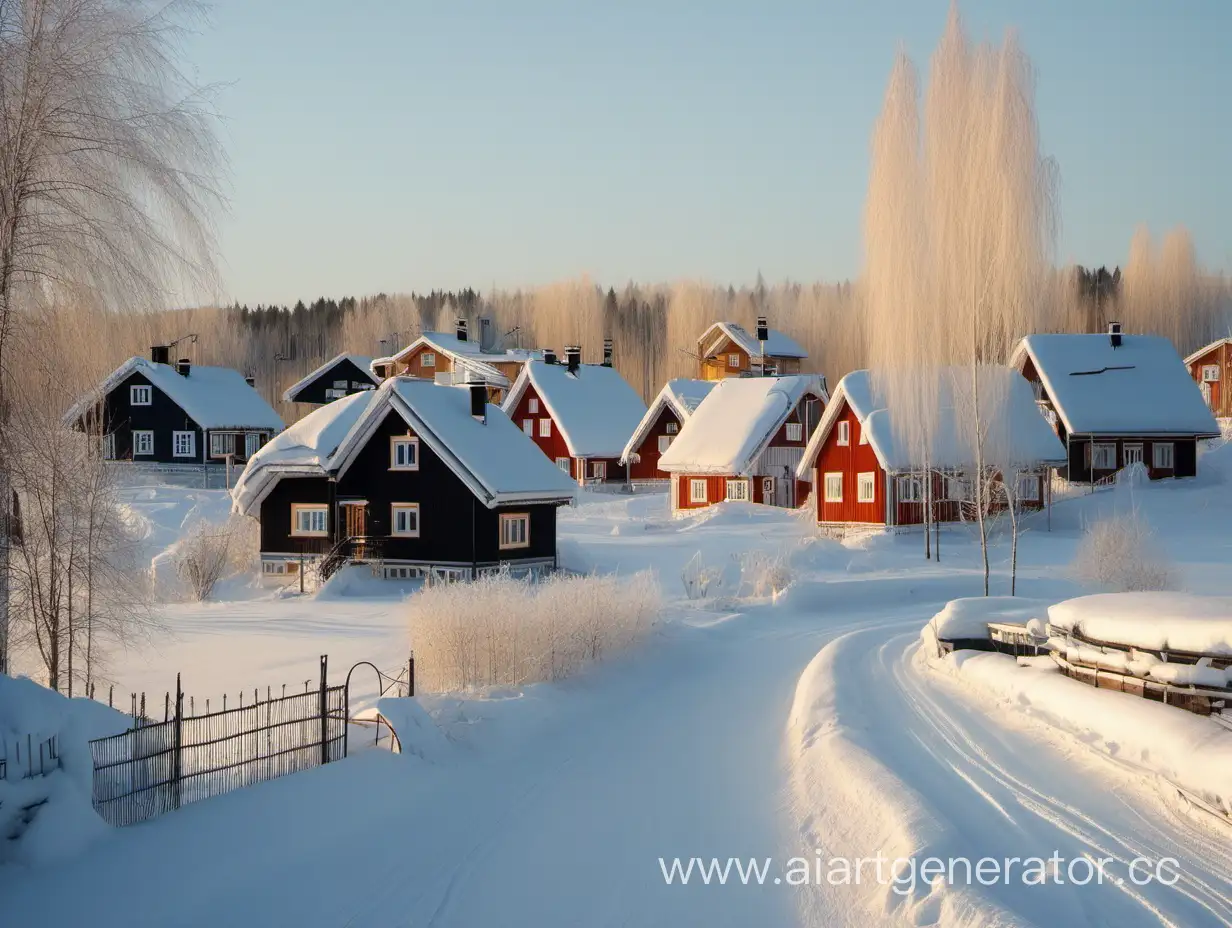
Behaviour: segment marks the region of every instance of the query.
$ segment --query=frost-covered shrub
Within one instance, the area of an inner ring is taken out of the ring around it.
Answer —
[[[784,590],[791,583],[792,573],[790,565],[786,557],[781,554],[770,555],[763,551],[748,551],[741,558],[741,593],[746,596],[750,596],[758,598],[775,596]]]
[[[1174,570],[1155,544],[1150,527],[1136,510],[1129,513],[1105,517],[1090,523],[1084,529],[1078,553],[1072,565],[1073,573],[1079,580],[1113,592],[1168,590],[1175,584]]]
[[[198,601],[207,599],[220,579],[229,574],[238,561],[251,555],[250,549],[255,545],[254,535],[255,529],[250,520],[235,515],[226,522],[219,524],[201,520],[187,531],[175,550],[175,562],[177,574],[186,586],[190,595]]]
[[[471,582],[426,587],[409,598],[411,631],[416,660],[417,687],[426,692],[447,692],[496,685],[516,685],[563,679],[609,654],[620,652],[641,640],[655,624],[661,607],[659,587],[650,571],[625,579],[608,576],[553,576],[541,581],[516,579],[503,572]]]

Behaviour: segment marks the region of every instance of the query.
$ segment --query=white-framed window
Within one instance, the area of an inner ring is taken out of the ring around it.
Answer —
[[[322,504],[292,504],[292,535],[300,537],[325,537],[328,533],[328,516],[329,506]]]
[[[419,470],[419,439],[412,437],[396,437],[391,439],[390,470]]]
[[[968,488],[967,482],[964,478],[956,476],[946,476],[944,479],[944,485],[945,499],[951,501],[963,501],[969,498],[970,494]]]
[[[871,472],[858,473],[857,494],[857,501],[863,503],[870,503],[875,502],[875,473]]]
[[[1220,381],[1220,368],[1218,364],[1210,364],[1202,366],[1202,381],[1207,383]]]
[[[1155,442],[1152,446],[1152,452],[1153,466],[1158,469],[1166,469],[1170,470],[1174,468],[1174,444],[1170,442]]]
[[[512,549],[529,547],[529,513],[501,513],[500,518],[500,549]]]
[[[557,457],[555,460],[558,467],[561,471],[567,474],[571,474],[572,467],[571,466],[571,458],[567,457]]]
[[[419,503],[391,503],[391,535],[399,537],[419,537],[420,533]]]
[[[850,439],[850,425],[849,421],[843,420],[838,423],[837,445],[844,446],[849,445]]]
[[[1093,470],[1114,470],[1116,466],[1116,443],[1097,443],[1087,445],[1089,462]]]
[[[210,457],[224,457],[233,451],[233,437],[230,433],[210,432],[209,441]]]
[[[658,452],[661,454],[665,453],[670,447],[673,440],[673,435],[663,435],[658,437]]]
[[[154,451],[154,432],[151,430],[134,430],[132,433],[133,451],[134,456],[146,456],[153,455]]]
[[[552,420],[549,418],[543,418],[539,420],[539,436],[544,438],[551,437],[552,433]]]
[[[385,579],[421,579],[424,574],[424,568],[416,566],[392,565],[385,565],[383,575]]]
[[[786,441],[798,442],[802,440],[802,423],[787,422],[786,427]]]
[[[1018,476],[1017,485],[1017,493],[1019,501],[1024,502],[1038,502],[1040,498],[1040,479],[1035,475],[1027,474],[1023,474]]]
[[[262,573],[268,575],[286,575],[288,563],[283,561],[262,561]]]
[[[914,476],[901,476],[897,478],[899,502],[921,502],[923,498],[922,485],[920,479]],[[869,500],[860,499],[862,501],[871,501],[871,495]]]
[[[690,503],[704,503],[708,502],[708,497],[707,480],[694,478],[690,480]]]
[[[102,436],[102,451],[104,459],[109,460],[114,460],[116,456],[115,449],[115,437],[114,433],[109,433]]]
[[[727,362],[729,369],[739,369],[741,365],[741,355],[738,353],[732,353],[728,355]]]
[[[1143,443],[1125,443],[1122,448],[1123,462],[1123,467],[1129,467],[1135,464],[1143,463],[1144,459],[1143,447]]]
[[[132,385],[130,388],[130,405],[137,406],[148,406],[152,404],[152,388],[148,385]]]
[[[1208,407],[1212,405],[1213,392],[1210,383],[1204,381],[1199,384],[1200,391],[1204,401],[1208,406]]]
[[[602,480],[606,480],[606,461],[591,461],[591,477],[595,479]]]
[[[522,431],[528,436],[533,437],[534,433],[534,419],[524,419],[522,422]]]
[[[528,413],[535,414],[539,412],[539,400],[534,397],[528,398]]]
[[[195,444],[195,432],[191,431],[173,431],[172,435],[173,439],[173,457],[196,457]]]
[[[748,482],[746,479],[735,478],[726,480],[726,501],[749,501],[749,494]]]
[[[424,351],[421,355],[420,363],[422,367],[436,367],[436,356],[434,352],[430,351]]]
[[[665,423],[665,433],[668,435],[674,435],[678,433],[679,429],[679,423],[673,421]]]
[[[333,381],[333,388],[345,391],[347,390],[349,381],[345,379],[341,380],[337,380]]]
[[[828,472],[824,474],[824,501],[837,503],[843,501],[843,473],[839,472]]]

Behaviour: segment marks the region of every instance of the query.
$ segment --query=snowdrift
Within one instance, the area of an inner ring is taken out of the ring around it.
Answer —
[[[1049,624],[1055,633],[1075,632],[1090,640],[1160,651],[1180,651],[1232,657],[1232,597],[1202,596],[1169,592],[1101,593],[1071,599],[1052,606],[1048,611]]]
[[[30,866],[51,863],[77,854],[109,829],[91,808],[93,765],[88,741],[128,729],[128,717],[90,699],[69,699],[26,678],[12,678],[0,674],[0,755],[7,759],[7,776],[0,779],[0,863],[18,863]],[[60,765],[43,776],[26,777],[28,745],[35,744],[55,736]]]

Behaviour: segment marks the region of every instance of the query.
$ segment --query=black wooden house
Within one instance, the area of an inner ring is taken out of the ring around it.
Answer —
[[[259,519],[262,570],[265,577],[281,578],[313,563],[325,577],[343,563],[369,563],[384,577],[408,578],[433,574],[444,579],[469,579],[486,570],[507,566],[522,571],[556,566],[556,509],[574,499],[575,487],[496,406],[487,404],[485,386],[444,386],[420,379],[396,376],[376,389],[343,398],[312,412],[273,441],[248,464],[233,493],[236,511]]]
[[[234,369],[194,365],[185,358],[172,364],[165,361],[166,349],[153,349],[151,361],[140,357],[130,358],[66,413],[65,422],[72,427],[98,436],[106,459],[167,464],[193,464],[224,463],[229,454],[237,461],[246,461],[284,427],[281,419],[244,376]]]
[[[342,353],[315,369],[285,391],[282,398],[287,402],[322,405],[355,393],[374,389],[380,382],[370,371],[373,358],[351,354]]]

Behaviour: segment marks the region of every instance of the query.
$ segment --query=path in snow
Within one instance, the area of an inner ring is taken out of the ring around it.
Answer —
[[[865,925],[879,912],[902,914],[917,924],[979,924],[1013,922],[1039,925],[1160,923],[1189,926],[1232,923],[1232,847],[1222,826],[1169,812],[1150,779],[1094,754],[1077,740],[989,701],[924,667],[917,658],[918,628],[888,636],[881,628],[852,632],[831,643],[806,673],[802,688],[813,674],[811,699],[826,705],[842,740],[827,747],[825,730],[806,730],[804,756],[815,750],[814,763],[801,762],[794,778],[805,832],[822,848],[862,835],[873,843],[843,852],[877,853],[877,837],[915,856],[990,858],[1063,857],[1116,858],[1106,869],[1113,879],[1103,885],[1024,887],[1018,879],[1006,885],[924,889],[905,899],[886,891],[872,894],[867,907],[847,911],[846,924]],[[869,784],[889,802],[867,827],[851,826],[860,816],[840,792],[817,782],[832,760],[848,757],[854,743]],[[1179,860],[1181,878],[1173,888],[1157,883],[1136,888],[1127,878],[1129,862],[1138,857]],[[806,897],[806,922],[834,926],[846,889]]]
[[[374,753],[198,804],[120,833],[61,867],[0,876],[4,911],[17,925],[46,918],[53,901],[55,923],[106,926],[243,925],[349,926],[592,925],[870,925],[887,915],[927,923],[952,916],[985,925],[995,916],[1039,924],[1140,923],[1166,918],[1179,925],[1214,924],[1232,917],[1227,888],[1232,869],[1225,839],[1169,817],[1143,782],[1034,727],[1007,728],[1004,709],[990,716],[951,682],[915,667],[911,658],[919,626],[955,589],[955,578],[936,575],[802,586],[779,603],[700,628],[669,627],[650,648],[563,684],[463,705],[474,728],[448,756],[431,763]],[[1002,856],[1064,854],[1176,856],[1186,864],[1186,880],[1176,888],[1150,887],[1137,898],[1111,887],[1034,892],[1004,889],[919,895],[895,907],[861,889],[795,891],[784,886],[665,886],[659,857],[774,857],[778,862],[850,839],[854,851],[872,855],[889,835],[882,816],[852,803],[843,786],[905,799],[910,836],[926,838],[925,853]],[[789,721],[802,672],[830,702],[830,716],[809,738],[863,751],[864,766],[826,770],[797,748]]]

